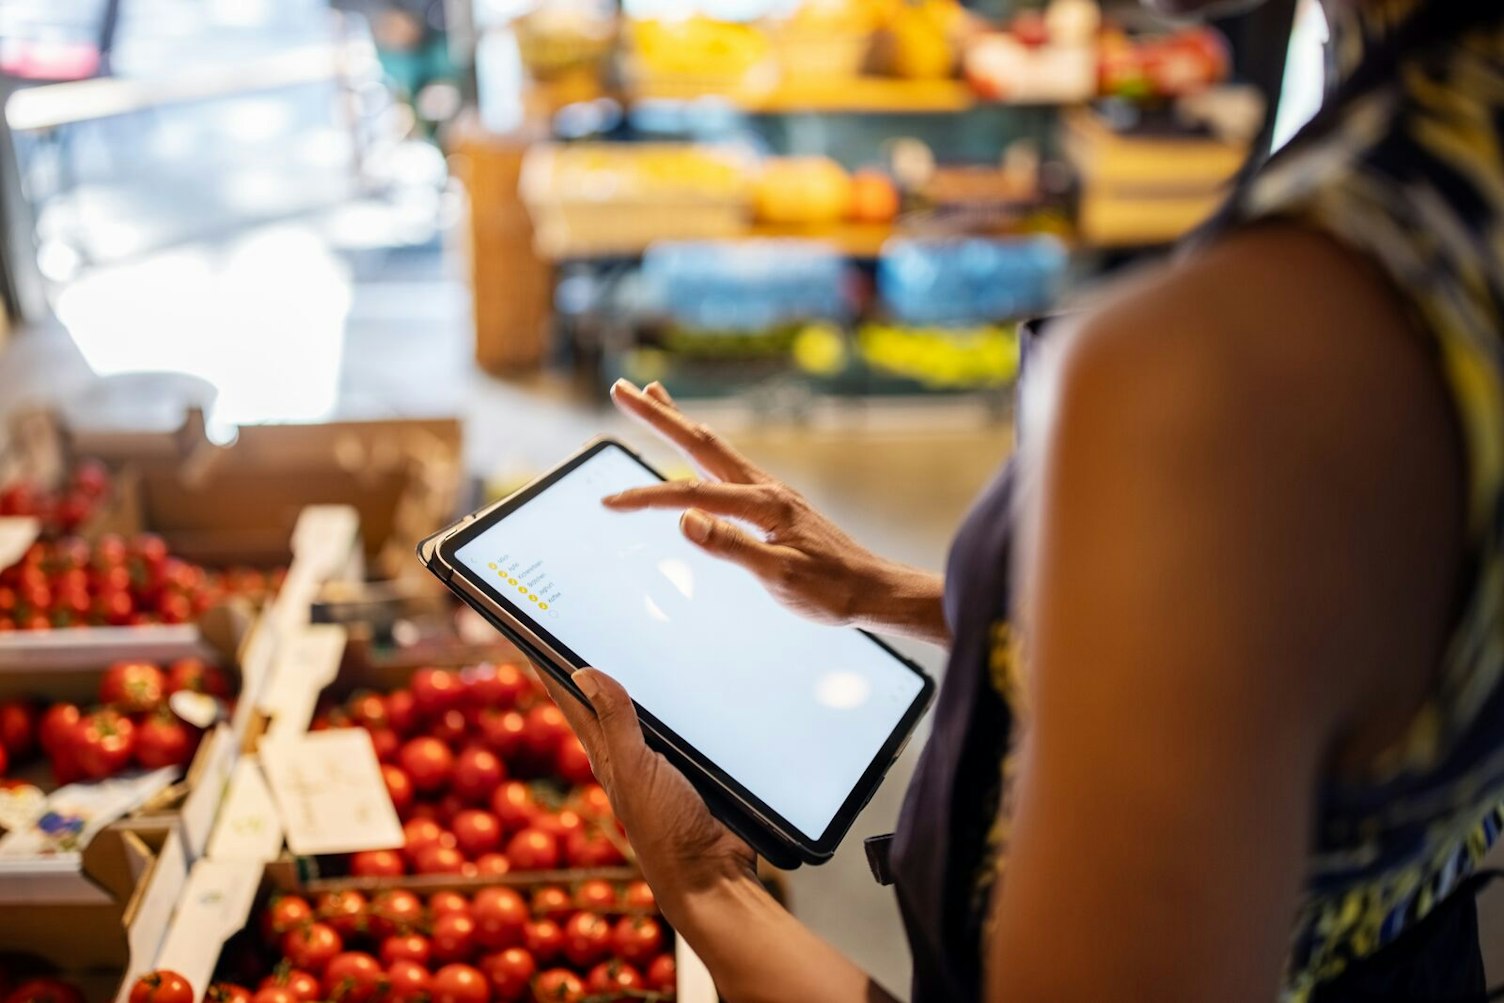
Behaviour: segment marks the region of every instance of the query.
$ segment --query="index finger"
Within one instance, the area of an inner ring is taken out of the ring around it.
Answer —
[[[735,483],[753,483],[766,479],[762,472],[706,426],[691,421],[675,409],[644,393],[624,379],[616,382],[611,389],[612,401],[627,414],[646,424],[669,441],[706,472],[720,480]]]

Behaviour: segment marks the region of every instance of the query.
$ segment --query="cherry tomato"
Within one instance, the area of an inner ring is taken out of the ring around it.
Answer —
[[[35,749],[38,723],[36,710],[29,701],[14,698],[0,701],[0,746],[9,754],[11,759],[18,761],[27,758]]]
[[[466,915],[472,915],[471,903],[464,895],[453,891],[440,891],[432,894],[429,899],[429,912],[435,917],[448,913],[462,913]]]
[[[579,912],[570,917],[564,925],[564,954],[572,964],[581,968],[589,967],[604,957],[612,948],[612,930],[609,922],[599,914],[588,912]]]
[[[612,947],[617,957],[634,965],[646,965],[663,949],[664,939],[661,925],[653,917],[638,915],[622,917],[611,931]]]
[[[346,703],[346,709],[350,717],[356,724],[371,730],[386,729],[390,727],[385,698],[377,694],[368,692],[355,695]]]
[[[447,846],[432,846],[419,853],[415,859],[414,868],[417,874],[461,874],[465,872],[466,862],[464,855],[457,849]]]
[[[270,986],[259,989],[252,999],[252,1003],[304,1003],[288,988],[276,986]]]
[[[264,979],[258,988],[279,987],[289,990],[295,998],[306,1003],[315,1003],[323,998],[323,988],[319,979],[307,972],[286,966],[285,962],[278,966],[278,970]]]
[[[508,781],[497,787],[491,797],[491,809],[505,830],[514,833],[531,826],[540,811],[530,787],[524,783],[517,781]]]
[[[170,694],[182,691],[201,693],[220,699],[227,699],[230,695],[229,680],[222,670],[209,665],[199,658],[188,657],[176,661],[167,669],[166,692]]]
[[[211,984],[205,995],[206,1003],[251,1003],[252,993],[245,987],[235,983],[220,981]]]
[[[419,713],[430,718],[436,718],[444,712],[457,707],[464,693],[464,686],[460,677],[456,672],[435,668],[425,668],[413,673],[410,685],[416,708]]]
[[[583,830],[585,826],[583,818],[576,812],[568,808],[555,812],[541,811],[533,821],[533,827],[549,834],[562,846],[577,832]]]
[[[389,968],[393,962],[400,959],[426,966],[432,956],[431,944],[427,938],[417,933],[391,935],[382,941],[380,947],[380,961]]]
[[[465,809],[456,814],[451,824],[458,848],[467,858],[474,859],[486,853],[494,852],[499,848],[502,836],[502,830],[495,816],[489,812],[477,809]]]
[[[677,989],[677,971],[675,957],[670,953],[664,953],[653,959],[646,972],[646,980],[649,987],[655,991],[663,993],[674,993]]]
[[[368,731],[369,736],[378,761],[385,765],[395,763],[399,755],[402,742],[401,738],[392,729],[376,729]]]
[[[331,959],[325,971],[323,980],[324,998],[331,1001],[354,1003],[365,1003],[375,997],[386,979],[377,960],[366,952],[342,952]]]
[[[594,831],[581,829],[570,833],[565,842],[564,854],[571,866],[587,869],[617,866],[625,863],[625,859],[619,847],[598,830]]]
[[[403,851],[412,861],[425,850],[437,846],[455,846],[454,836],[431,818],[415,817],[406,822],[403,827],[404,841]]]
[[[650,886],[645,881],[638,880],[628,883],[624,890],[622,898],[624,907],[633,911],[656,911],[657,907],[655,896]]]
[[[522,945],[524,928],[530,917],[529,909],[520,894],[508,888],[488,887],[476,892],[471,910],[475,920],[474,940],[484,950],[495,951]]]
[[[645,987],[644,977],[632,966],[619,960],[603,961],[591,969],[586,978],[587,992],[593,997],[600,997],[602,1003],[628,1003],[635,993],[641,992]]]
[[[525,716],[526,723],[523,740],[523,752],[528,761],[536,768],[552,766],[556,762],[557,752],[564,739],[572,734],[562,711],[553,703],[540,703],[529,710]]]
[[[450,912],[434,916],[431,933],[431,947],[434,960],[440,963],[449,963],[461,961],[470,957],[474,950],[476,922],[468,913]]]
[[[430,722],[427,730],[430,736],[446,744],[451,750],[459,751],[469,743],[470,723],[463,711],[453,708],[443,712]]]
[[[592,879],[584,882],[575,890],[574,899],[576,905],[582,909],[599,912],[608,912],[614,910],[618,904],[617,889],[611,882],[599,879]]]
[[[343,950],[343,944],[338,934],[327,923],[313,922],[292,929],[283,935],[281,946],[284,955],[296,967],[321,976],[330,961]]]
[[[96,594],[93,611],[94,618],[103,623],[114,626],[123,626],[129,624],[135,613],[134,603],[128,591],[111,589]]]
[[[436,792],[444,788],[449,782],[454,767],[454,757],[448,746],[437,739],[425,736],[411,739],[402,746],[399,752],[399,764],[408,775],[415,789],[421,792]]]
[[[288,894],[276,897],[271,901],[262,917],[262,937],[269,942],[280,939],[282,935],[301,925],[310,922],[314,918],[312,905],[300,896]]]
[[[350,859],[350,871],[353,876],[360,877],[377,878],[398,877],[405,873],[406,868],[401,854],[390,850],[377,850],[375,851],[360,851],[353,854]]]
[[[45,752],[53,756],[60,750],[70,746],[72,737],[81,718],[80,708],[70,703],[59,703],[53,705],[43,714],[38,727],[38,738]]]
[[[352,889],[322,893],[315,902],[315,913],[319,919],[328,924],[342,939],[347,941],[364,931],[368,904],[366,898],[361,892]]]
[[[394,808],[400,816],[405,815],[411,808],[415,797],[413,785],[409,777],[400,767],[384,763],[381,767],[382,777]]]
[[[388,966],[387,973],[389,984],[388,999],[395,1003],[428,1003],[431,997],[432,979],[428,969],[423,964],[399,958]]]
[[[514,763],[521,760],[527,719],[517,710],[500,710],[496,708],[485,708],[476,716],[475,730],[479,740],[505,763]]]
[[[514,707],[531,691],[527,679],[515,664],[475,666],[462,672],[462,678],[475,701],[482,707],[509,709]]]
[[[458,756],[454,764],[450,790],[469,803],[484,804],[490,798],[497,787],[505,778],[505,771],[501,760],[490,750],[475,745],[464,749]]]
[[[521,947],[509,947],[504,950],[486,955],[479,960],[478,965],[490,984],[494,999],[501,1003],[514,1003],[525,998],[537,966],[531,954]]]
[[[555,920],[543,918],[528,921],[524,928],[524,946],[534,957],[539,964],[547,964],[562,956],[564,941],[563,930]]]
[[[372,902],[369,912],[369,928],[373,936],[383,937],[414,931],[424,919],[424,910],[421,900],[411,892],[400,888],[379,893]]]
[[[511,872],[510,860],[503,854],[496,852],[482,854],[473,861],[478,875],[485,876],[500,876]]]
[[[449,964],[435,972],[432,981],[432,1003],[488,1003],[490,992],[489,984],[485,976],[475,968],[465,964]]]
[[[70,983],[60,979],[45,977],[40,977],[24,981],[11,991],[5,999],[5,1003],[84,1003],[84,998],[80,990]]]
[[[400,735],[405,736],[410,734],[417,728],[419,715],[412,692],[406,689],[397,689],[388,694],[385,701],[385,708],[389,726]]]
[[[71,759],[87,779],[103,779],[121,772],[130,762],[135,751],[136,727],[129,718],[113,710],[103,709],[82,717],[74,731]]]
[[[585,991],[584,985],[577,975],[566,969],[552,969],[537,976],[534,985],[534,997],[537,1003],[578,1003],[583,999]]]
[[[507,845],[504,851],[514,868],[521,870],[546,870],[558,868],[560,861],[560,855],[557,840],[550,834],[535,828],[525,828],[514,835]]]
[[[571,734],[563,737],[558,747],[555,764],[555,773],[571,784],[580,785],[594,783],[596,779],[594,775],[588,755],[583,745],[575,735]]]
[[[161,707],[144,720],[136,730],[135,759],[143,768],[184,767],[189,763],[197,746],[197,733],[168,709]]]
[[[166,680],[160,669],[148,663],[124,661],[113,664],[105,671],[100,688],[100,701],[125,713],[138,713],[150,710],[161,704],[165,697]]]
[[[156,970],[139,977],[132,987],[129,996],[130,1003],[195,1003],[195,993],[185,977],[175,971],[167,970]]]
[[[562,921],[575,911],[575,905],[571,896],[564,888],[552,885],[536,888],[532,895],[531,908],[533,915]]]

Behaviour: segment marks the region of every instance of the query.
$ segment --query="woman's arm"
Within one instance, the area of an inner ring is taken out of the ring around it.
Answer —
[[[1326,239],[1286,227],[1237,237],[1121,303],[1066,347],[1052,415],[1030,425],[1035,494],[1025,500],[1028,549],[1021,568],[1031,705],[1005,876],[996,887],[987,984],[994,1003],[1084,1003],[1103,999],[1261,1003],[1276,998],[1312,835],[1318,779],[1349,762],[1367,761],[1411,716],[1441,658],[1463,527],[1460,443],[1434,361],[1381,280]]]

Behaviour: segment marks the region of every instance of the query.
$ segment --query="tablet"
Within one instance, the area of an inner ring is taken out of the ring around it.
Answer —
[[[615,512],[600,504],[605,495],[663,480],[658,473],[618,441],[599,440],[530,486],[424,541],[419,550],[429,568],[548,671],[566,683],[576,667],[593,666],[617,678],[634,698],[648,741],[690,777],[716,814],[767,856],[784,865],[828,859],[906,742],[933,693],[933,682],[918,668],[866,631],[811,623],[779,605],[747,570],[707,554],[682,536],[677,510]]]

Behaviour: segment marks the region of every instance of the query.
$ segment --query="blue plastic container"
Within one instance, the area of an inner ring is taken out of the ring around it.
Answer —
[[[1057,298],[1065,276],[1068,258],[1064,246],[1051,236],[1020,238],[896,238],[885,243],[877,267],[878,290],[889,316],[899,323],[917,326],[956,326],[1006,321],[1049,309]]]
[[[673,242],[652,246],[643,257],[642,275],[649,301],[673,322],[685,328],[706,332],[761,332],[789,324],[815,320],[845,321],[851,316],[844,259],[836,250],[818,242],[791,239],[736,242]]]

